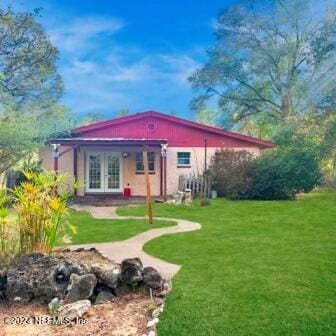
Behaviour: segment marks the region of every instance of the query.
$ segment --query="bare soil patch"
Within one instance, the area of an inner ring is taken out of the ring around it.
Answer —
[[[34,322],[34,317],[50,317],[47,306],[39,303],[32,303],[28,305],[17,305],[0,304],[0,336],[61,336],[132,336],[142,336],[146,331],[146,326],[149,319],[148,314],[153,305],[149,297],[138,294],[132,293],[118,298],[114,302],[92,306],[87,314],[82,317],[86,320],[86,324],[58,325],[38,325],[31,322],[25,325],[9,324],[4,323],[6,318],[21,316],[22,317],[32,317]]]
[[[80,249],[72,251],[68,249],[58,249],[53,252],[54,257],[64,257],[78,264],[83,264],[83,263],[88,266],[90,266],[94,264],[103,264],[110,263],[111,261],[102,256],[100,252],[99,252],[95,249],[88,250]]]

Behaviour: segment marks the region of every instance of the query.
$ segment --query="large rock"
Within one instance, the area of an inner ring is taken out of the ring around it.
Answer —
[[[76,302],[67,304],[61,307],[59,315],[59,317],[66,319],[73,320],[77,318],[81,318],[90,308],[92,303],[88,300],[82,300]]]
[[[130,293],[134,292],[134,288],[132,286],[128,285],[122,283],[115,289],[114,290],[115,295],[118,297],[129,294]]]
[[[97,283],[97,280],[95,275],[93,274],[79,275],[73,273],[70,277],[70,281],[67,290],[68,292],[66,297],[66,301],[69,302],[75,302],[81,300],[89,299],[92,295],[94,290]]]
[[[94,303],[97,305],[98,304],[102,304],[107,302],[111,302],[115,300],[116,298],[117,297],[110,292],[102,291],[97,296]]]
[[[91,273],[95,274],[96,277],[99,284],[106,286],[112,289],[115,289],[118,285],[119,280],[121,272],[120,264],[112,263],[113,262],[105,264],[99,265],[100,264],[95,264],[91,266]]]
[[[7,271],[7,278],[6,295],[12,302],[16,297],[16,300],[25,303],[34,298],[41,298],[48,302],[53,298],[56,297],[63,299],[66,293],[71,274],[84,274],[86,270],[64,258],[57,258],[38,253],[30,253],[16,258]]]
[[[0,290],[2,290],[6,288],[7,280],[7,271],[3,270],[0,270]]]
[[[7,283],[7,272],[4,270],[0,270],[0,300],[4,298],[5,296],[6,289]]]
[[[157,270],[152,267],[145,267],[142,272],[143,280],[144,283],[151,288],[156,289],[162,289],[163,283],[163,279]]]
[[[191,189],[185,189],[185,194],[184,203],[187,205],[192,205],[192,193]]]
[[[126,259],[122,261],[121,266],[121,281],[126,284],[131,285],[136,285],[142,281],[142,272],[143,266],[141,260],[138,258],[129,258],[131,259]]]
[[[178,191],[177,193],[173,195],[173,197],[175,201],[174,203],[177,204],[182,204],[184,201],[185,197],[185,193],[182,191]]]

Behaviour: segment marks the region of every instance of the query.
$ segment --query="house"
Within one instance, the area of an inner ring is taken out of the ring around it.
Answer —
[[[209,164],[211,157],[218,148],[229,148],[239,150],[243,149],[258,155],[262,149],[275,147],[274,143],[267,141],[209,126],[153,111],[149,111],[96,123],[74,129],[69,137],[54,139],[49,146],[41,150],[40,155],[43,168],[67,173],[73,176],[75,180],[84,181],[85,186],[76,191],[78,196],[83,196],[89,194],[109,194],[122,193],[125,186],[130,186],[132,196],[142,196],[146,194],[144,179],[144,168],[142,151],[147,151],[148,163],[152,194],[156,196],[169,195],[175,193],[178,188],[178,179],[180,175],[193,172],[202,174],[206,163]]]

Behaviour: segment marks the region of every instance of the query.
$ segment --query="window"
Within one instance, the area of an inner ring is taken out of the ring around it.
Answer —
[[[143,153],[141,152],[136,152],[135,161],[136,159],[136,172],[144,172],[143,155]],[[155,170],[155,152],[147,152],[148,164],[149,172],[154,172]]]
[[[180,166],[190,166],[190,152],[178,152],[177,155],[177,165]]]

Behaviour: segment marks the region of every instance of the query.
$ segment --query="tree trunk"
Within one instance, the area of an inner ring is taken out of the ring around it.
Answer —
[[[291,101],[290,97],[290,93],[289,91],[285,91],[282,96],[281,98],[280,115],[281,119],[284,119],[288,117],[290,113],[290,101]]]

